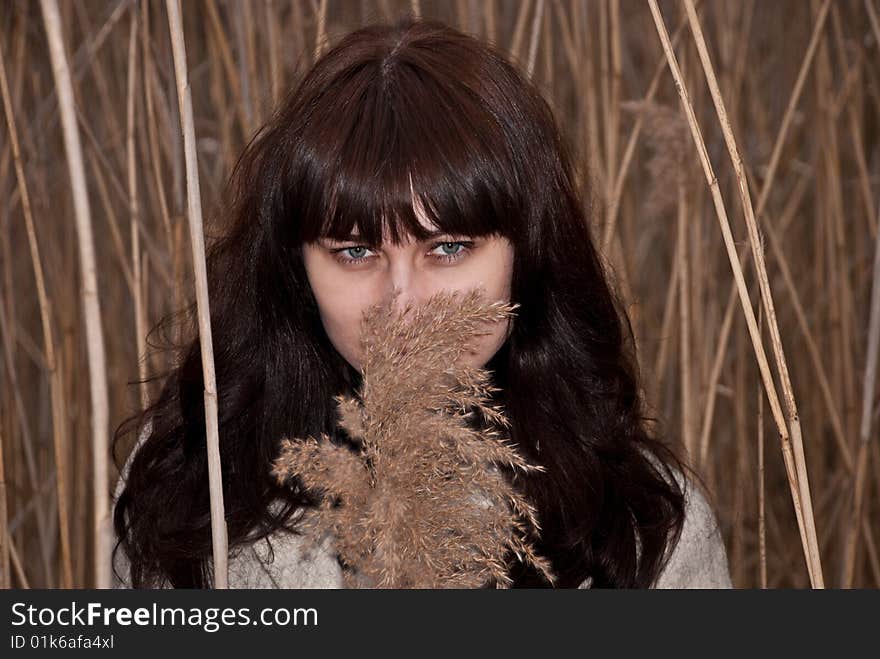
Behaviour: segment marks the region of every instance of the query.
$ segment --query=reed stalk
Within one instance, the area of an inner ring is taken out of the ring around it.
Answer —
[[[147,387],[146,338],[147,329],[146,314],[143,298],[141,252],[139,236],[140,213],[138,197],[135,132],[136,110],[135,97],[137,85],[137,35],[138,31],[137,14],[133,12],[131,18],[128,56],[126,118],[126,141],[131,250],[132,291],[135,320],[135,341],[138,366],[140,403],[143,410],[149,405],[149,396]]]
[[[519,5],[513,34],[509,49],[511,56],[515,59],[521,59],[521,43],[525,32],[526,22],[531,8],[532,0],[523,0]]]
[[[878,18],[878,13],[872,3],[872,0],[864,0],[864,5],[869,18],[869,21],[874,39],[875,44],[880,45],[880,18]]]
[[[41,8],[48,40],[64,137],[65,150],[73,197],[82,281],[82,300],[85,319],[92,415],[93,521],[94,553],[93,562],[94,581],[97,588],[107,588],[110,584],[110,547],[112,538],[109,525],[108,440],[109,408],[105,349],[98,292],[91,214],[85,178],[85,167],[77,124],[73,88],[65,49],[57,0],[41,0]]]
[[[317,60],[327,46],[326,42],[327,38],[326,31],[327,4],[329,0],[319,0],[317,15],[317,27],[315,41],[314,59]]]
[[[266,32],[267,38],[267,45],[269,53],[269,77],[272,103],[273,107],[277,105],[282,95],[282,71],[283,65],[281,61],[281,55],[279,46],[278,25],[274,0],[266,0],[265,5]]]
[[[495,18],[496,9],[495,4],[496,0],[485,0],[482,4],[484,10],[483,15],[484,15],[485,33],[486,39],[491,43],[497,45],[497,28]]]
[[[216,383],[211,327],[201,202],[191,92],[188,81],[184,35],[178,0],[165,0],[172,46],[186,168],[188,214],[196,290],[198,323],[205,391],[204,395],[210,499],[214,580],[214,587],[218,589],[228,589],[228,541],[225,517],[219,444]]]
[[[852,489],[853,490],[851,515],[846,533],[841,585],[845,588],[851,588],[853,584],[857,546],[864,512],[864,502],[868,479],[867,471],[868,451],[872,428],[872,416],[877,377],[878,357],[880,357],[880,231],[878,231],[875,242],[869,323],[865,365],[858,452],[857,452],[855,473]]]
[[[760,387],[757,392],[757,443],[758,465],[758,541],[759,563],[759,584],[762,589],[768,589],[768,578],[767,559],[765,494],[766,490],[764,438],[764,397]],[[763,331],[763,317],[759,312],[759,332]]]
[[[606,199],[611,199],[616,181],[616,177],[610,174],[617,171],[620,124],[621,89],[622,68],[620,0],[608,0],[609,56],[607,116],[605,118],[605,147],[608,176],[606,180]]]
[[[26,589],[30,589],[31,587],[18,552],[12,539],[10,537],[8,546],[10,559],[19,582],[19,588]]]
[[[141,43],[143,67],[143,85],[146,114],[146,123],[151,164],[155,192],[165,237],[166,246],[170,251],[173,244],[172,239],[172,227],[162,171],[161,153],[158,144],[157,125],[154,95],[152,82],[155,76],[152,50],[149,41],[150,29],[149,16],[150,6],[146,0],[142,0],[141,17],[142,15]]]
[[[532,22],[526,71],[528,77],[532,78],[533,76],[538,47],[541,26],[544,16],[544,0],[537,0],[535,11]]]
[[[680,327],[679,331],[680,347],[679,355],[681,376],[680,380],[681,394],[682,426],[681,437],[690,459],[696,458],[696,439],[693,432],[693,420],[692,416],[693,396],[691,377],[691,367],[692,359],[690,337],[691,318],[688,289],[689,280],[688,251],[688,225],[689,209],[685,183],[682,178],[678,183],[677,224],[677,245],[676,254],[678,262],[677,278],[679,283],[678,298]]]

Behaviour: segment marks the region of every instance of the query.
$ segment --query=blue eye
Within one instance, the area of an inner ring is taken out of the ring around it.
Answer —
[[[364,262],[368,260],[367,252],[370,251],[368,247],[361,245],[353,246],[332,250],[338,260],[345,264],[356,264]]]
[[[434,260],[446,263],[452,263],[464,257],[474,245],[474,241],[441,241],[433,244],[427,255]],[[363,245],[355,245],[331,250],[337,260],[343,264],[356,266],[367,263],[378,255],[372,253],[372,249]]]
[[[450,242],[446,242],[439,246],[443,250],[444,254],[453,255],[459,252],[464,246],[460,243]]]
[[[446,262],[453,262],[458,260],[463,257],[474,245],[474,241],[448,241],[444,242],[435,243],[431,256],[439,260]],[[440,249],[442,253],[434,253],[436,249]]]
[[[357,246],[355,247],[347,248],[343,251],[347,252],[350,257],[354,259],[358,259],[362,258],[367,250],[367,248],[363,246]]]

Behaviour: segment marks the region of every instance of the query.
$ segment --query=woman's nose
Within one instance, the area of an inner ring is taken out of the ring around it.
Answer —
[[[412,264],[401,259],[396,262],[392,262],[389,267],[386,289],[386,299],[391,298],[394,308],[401,312],[409,304],[416,305],[424,301],[426,293],[418,273],[414,269]]]

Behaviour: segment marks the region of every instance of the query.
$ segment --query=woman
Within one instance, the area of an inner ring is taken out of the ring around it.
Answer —
[[[701,587],[730,585],[724,548],[711,510],[671,451],[645,431],[628,319],[616,302],[591,239],[583,202],[576,191],[571,162],[548,105],[530,83],[493,48],[438,22],[403,19],[395,25],[370,25],[350,34],[320,58],[244,152],[231,179],[226,208],[232,223],[207,254],[232,587],[333,587],[341,582],[330,539],[316,553],[304,554],[295,528],[317,501],[301,489],[278,486],[269,475],[281,439],[334,433],[334,395],[355,390],[359,383],[357,337],[359,313],[398,288],[401,301],[424,299],[439,290],[482,286],[491,297],[519,304],[515,319],[489,334],[471,360],[491,371],[511,424],[510,437],[525,459],[546,468],[523,480],[523,492],[536,507],[542,528],[538,551],[551,561],[560,587]],[[200,587],[211,586],[211,539],[199,338],[190,336],[156,403],[117,432],[141,428],[141,440],[122,475],[114,515],[120,585]],[[532,570],[512,564],[515,586],[547,586],[547,582]]]

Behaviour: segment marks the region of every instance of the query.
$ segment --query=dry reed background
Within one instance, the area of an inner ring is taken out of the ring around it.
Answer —
[[[647,399],[668,436],[682,442],[715,497],[736,584],[741,587],[803,587],[821,582],[816,564],[808,569],[809,523],[806,471],[825,585],[880,586],[877,409],[873,380],[880,316],[871,315],[880,189],[880,6],[876,0],[676,1],[598,0],[446,1],[188,0],[181,5],[202,193],[209,237],[219,191],[239,151],[285,92],[328,42],[371,19],[391,18],[413,9],[491,39],[530,73],[551,103],[576,154],[583,160],[579,183],[592,190],[597,236],[625,296],[636,334]],[[155,390],[126,383],[165,364],[143,343],[147,328],[194,296],[183,141],[165,2],[61,0],[57,6],[77,111],[67,114],[81,141],[82,162],[74,166],[88,195],[74,194],[62,127],[65,114],[47,39],[54,0],[13,0],[0,4],[0,83],[5,97],[0,142],[0,363],[0,529],[0,583],[17,587],[87,587],[104,582],[95,569],[102,506],[117,476],[115,465],[95,460],[117,424]],[[736,294],[729,247],[738,250],[753,313],[762,328],[771,398],[765,394],[744,311]],[[662,13],[696,124],[688,124],[654,18]],[[83,296],[84,224],[91,220],[98,298]],[[89,370],[99,344],[88,343],[87,312],[98,301],[107,367]],[[750,195],[740,186],[718,115],[728,117]],[[687,12],[695,7],[712,68],[705,68]],[[716,110],[706,76],[715,75],[726,113]],[[752,243],[766,248],[766,268],[755,267]],[[691,131],[697,124],[706,144],[702,163]],[[731,225],[728,248],[719,230],[720,209]],[[791,492],[804,504],[804,543]],[[787,476],[779,434],[791,439]],[[774,315],[757,276],[766,270]],[[709,162],[718,181],[712,190],[702,174]],[[797,470],[801,433],[806,469]],[[772,349],[774,322],[784,351]],[[99,409],[104,377],[109,408]],[[752,214],[761,233],[746,230]],[[106,414],[108,427],[91,427]]]

